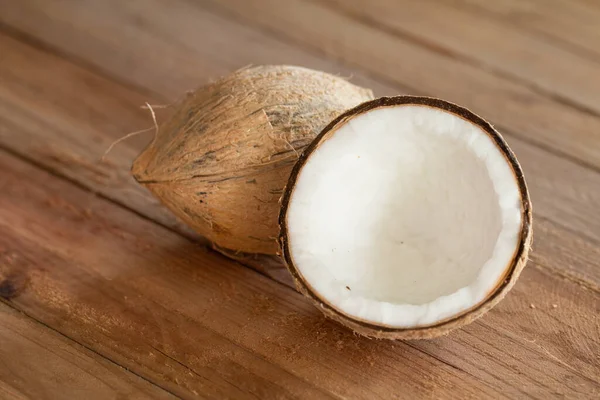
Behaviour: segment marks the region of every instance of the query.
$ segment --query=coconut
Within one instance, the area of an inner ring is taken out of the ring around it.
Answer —
[[[280,241],[286,263],[300,291],[307,296],[327,315],[363,335],[380,338],[412,339],[436,337],[473,321],[499,302],[513,286],[526,262],[532,238],[531,204],[522,171],[513,153],[501,136],[490,124],[465,108],[440,100],[422,97],[400,96],[369,101],[339,116],[326,127],[304,152],[293,169],[282,200]]]
[[[240,70],[225,78],[191,93],[176,106],[172,117],[160,126],[156,137],[134,162],[132,172],[136,180],[145,186],[178,217],[222,250],[233,254],[237,252],[271,254],[277,254],[279,201],[291,170],[300,153],[330,121],[344,111],[372,98],[372,92],[349,83],[345,79],[317,71],[293,66],[261,66]]]

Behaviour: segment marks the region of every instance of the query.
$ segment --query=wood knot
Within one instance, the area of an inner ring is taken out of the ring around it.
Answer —
[[[16,297],[20,292],[18,285],[16,285],[13,281],[9,279],[6,279],[1,282],[0,283],[0,298],[2,298],[6,300],[10,300]]]

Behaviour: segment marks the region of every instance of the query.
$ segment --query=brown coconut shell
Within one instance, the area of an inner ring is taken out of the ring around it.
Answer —
[[[426,339],[441,336],[472,322],[494,307],[508,292],[513,287],[526,263],[532,240],[532,208],[528,190],[521,167],[514,154],[500,134],[491,124],[467,109],[446,101],[433,98],[414,96],[398,96],[394,97],[385,97],[366,102],[342,114],[330,123],[305,150],[294,167],[283,195],[280,217],[280,234],[279,239],[286,265],[293,277],[298,290],[306,296],[328,317],[339,322],[362,335],[375,338],[400,339]],[[522,224],[518,249],[514,254],[510,265],[504,277],[489,293],[484,301],[458,315],[431,325],[405,329],[371,323],[348,315],[332,306],[313,289],[296,267],[290,252],[286,218],[289,203],[298,177],[303,167],[316,149],[336,133],[337,129],[353,118],[376,108],[400,106],[403,105],[418,105],[445,110],[479,126],[491,137],[503,154],[511,167],[519,187],[522,201]]]
[[[292,168],[302,151],[330,121],[344,111],[374,97],[371,91],[351,84],[342,78],[309,69],[290,66],[261,66],[243,69],[189,94],[176,108],[174,115],[160,126],[157,137],[136,159],[132,168],[133,175],[138,182],[145,186],[179,218],[224,251],[269,254],[277,254],[279,201]]]

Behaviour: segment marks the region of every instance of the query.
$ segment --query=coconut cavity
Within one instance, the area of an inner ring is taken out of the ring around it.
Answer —
[[[261,66],[240,70],[227,77],[192,92],[175,107],[172,117],[162,124],[155,139],[134,162],[132,172],[137,181],[145,186],[178,217],[221,249],[230,250],[228,254],[251,253],[274,254],[278,252],[277,238],[279,231],[277,218],[280,210],[279,202],[292,168],[302,151],[330,121],[346,110],[372,98],[372,92],[351,84],[342,78],[321,72],[293,66]]]
[[[522,268],[530,236],[530,215],[528,195],[519,166],[505,143],[489,124],[466,110],[443,101],[414,97],[399,97],[375,100],[358,107],[334,121],[307,150],[291,177],[281,214],[282,239],[286,260],[301,289],[322,306],[329,315],[367,335],[395,337],[418,337],[435,336],[468,321],[455,321],[460,316],[474,318],[502,297]]]

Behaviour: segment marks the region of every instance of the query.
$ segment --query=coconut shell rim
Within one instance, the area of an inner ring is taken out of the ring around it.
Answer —
[[[498,303],[514,285],[526,263],[532,240],[532,205],[522,169],[516,157],[500,133],[487,121],[466,108],[450,102],[436,98],[423,96],[402,95],[400,96],[382,97],[365,102],[341,114],[328,124],[304,150],[293,168],[282,197],[279,218],[280,233],[278,239],[286,267],[290,272],[299,291],[312,300],[325,315],[349,327],[362,335],[381,338],[406,339],[430,338],[440,336],[469,323],[478,318]],[[478,126],[492,139],[507,161],[517,181],[521,198],[521,214],[522,218],[519,245],[504,276],[481,302],[462,312],[440,321],[427,325],[404,328],[370,322],[348,315],[330,304],[313,290],[297,269],[289,251],[289,241],[286,221],[289,204],[298,177],[307,160],[326,138],[327,134],[351,119],[376,108],[390,107],[404,105],[426,106],[449,112]]]

